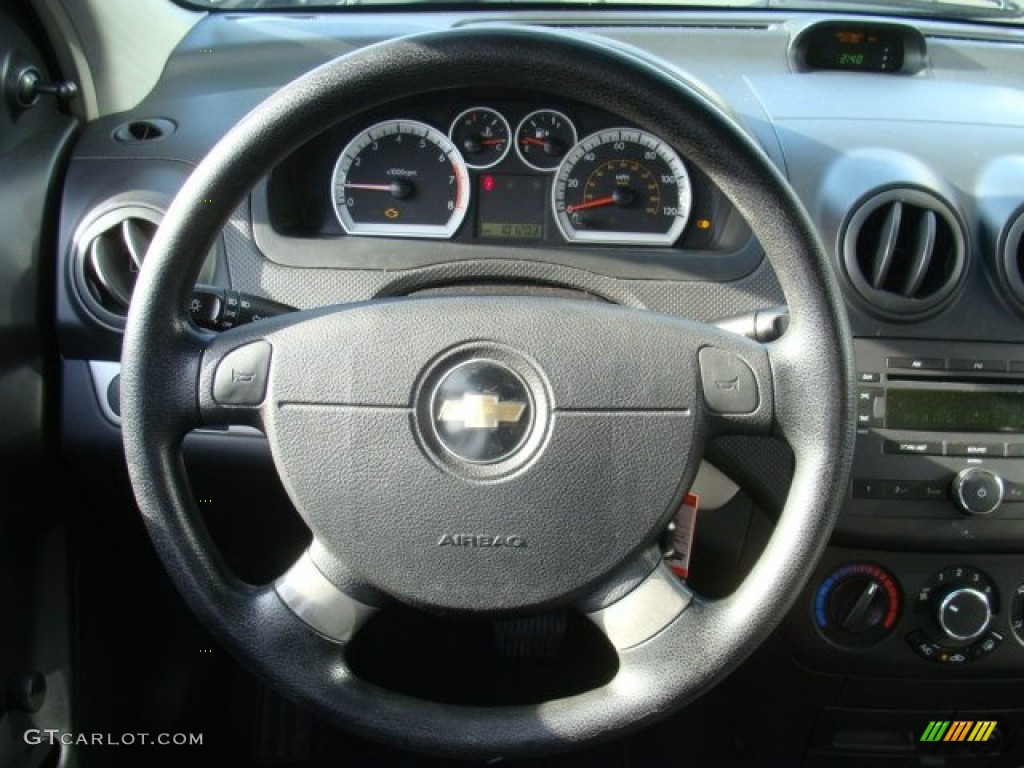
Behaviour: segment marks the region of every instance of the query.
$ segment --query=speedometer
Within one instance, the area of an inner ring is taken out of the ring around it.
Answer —
[[[558,169],[552,191],[555,219],[566,240],[600,243],[650,245],[671,245],[681,236],[690,213],[692,194],[689,176],[682,161],[672,148],[651,133],[629,128],[616,128],[601,131],[582,140],[568,153]]]
[[[469,181],[465,163],[458,151],[443,133],[425,124],[407,120],[389,120],[362,130],[345,148],[337,161],[332,179],[332,193],[335,211],[346,233],[363,235],[449,238],[456,232],[466,214],[469,195]]]

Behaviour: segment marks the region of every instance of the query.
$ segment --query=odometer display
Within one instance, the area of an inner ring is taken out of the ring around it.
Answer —
[[[636,129],[616,128],[599,132],[579,142],[567,155],[558,170],[553,187],[553,206],[557,224],[566,240],[578,242],[671,246],[682,234],[690,212],[692,195],[689,177],[681,159],[669,146],[653,135]]]
[[[547,211],[546,178],[539,175],[484,174],[480,177],[477,191],[478,233],[479,237],[488,239],[495,238],[510,240],[535,240],[544,238],[544,224]]]
[[[459,152],[443,133],[425,124],[407,120],[390,120],[370,127],[360,132],[343,150],[336,164],[332,180],[332,196],[338,219],[347,233],[361,235],[449,238],[454,234],[465,217],[469,196],[469,181],[465,163]]]

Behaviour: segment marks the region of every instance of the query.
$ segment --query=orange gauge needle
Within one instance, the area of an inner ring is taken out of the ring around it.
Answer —
[[[391,192],[392,188],[391,184],[377,184],[355,183],[345,183],[344,187],[348,189],[354,189]]]
[[[577,211],[597,207],[615,204],[617,201],[616,197],[612,196],[606,196],[608,197],[599,198],[582,204],[567,206],[565,210],[568,213],[573,213]]]
[[[546,142],[540,139],[529,137],[525,137],[521,139],[521,143],[526,144],[532,144],[540,146],[545,146]]]
[[[487,139],[480,142],[481,144],[486,146],[491,145],[499,145],[505,143],[506,139]]]

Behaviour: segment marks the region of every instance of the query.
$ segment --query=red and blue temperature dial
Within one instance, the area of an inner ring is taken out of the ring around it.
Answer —
[[[902,608],[902,595],[895,577],[879,566],[869,563],[849,563],[833,571],[820,585],[814,597],[814,619],[819,631],[829,640],[843,648],[865,648],[881,642],[895,627]]]

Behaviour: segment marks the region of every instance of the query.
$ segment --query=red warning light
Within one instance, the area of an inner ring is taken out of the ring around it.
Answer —
[[[482,182],[483,190],[487,192],[493,191],[496,185],[495,179],[493,175],[487,175],[483,176]]]

